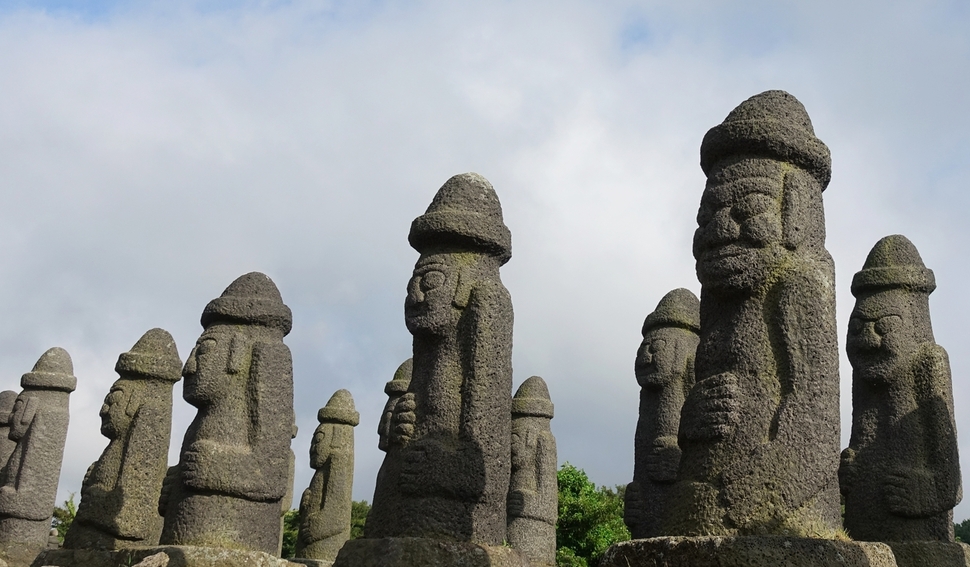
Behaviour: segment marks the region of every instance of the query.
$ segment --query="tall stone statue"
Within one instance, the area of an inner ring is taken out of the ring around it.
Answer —
[[[628,484],[625,494],[624,519],[634,540],[661,535],[666,500],[676,478],[681,458],[681,452],[677,437],[684,400],[694,383],[694,359],[699,340],[700,320],[698,299],[691,291],[679,287],[663,297],[653,312],[646,317],[642,330],[643,339],[636,356],[635,375],[641,388],[638,423],[635,438],[634,480]]]
[[[276,555],[279,550],[281,501],[287,493],[292,452],[290,446],[294,423],[292,362],[289,349],[281,340],[291,330],[292,316],[274,283],[266,275],[255,272],[238,277],[222,294],[207,305],[200,320],[205,329],[185,363],[183,397],[199,411],[185,434],[178,466],[167,479],[162,501],[165,519],[161,543],[245,549]]]
[[[11,390],[0,392],[0,476],[2,476],[2,471],[16,446],[17,442],[9,438],[9,434],[11,423],[11,416],[18,393]]]
[[[392,434],[365,528],[365,538],[418,537],[500,546],[506,538],[506,502],[510,479],[512,306],[509,293],[500,280],[499,269],[511,256],[511,234],[503,223],[500,203],[490,183],[478,174],[470,173],[451,177],[438,192],[425,214],[414,220],[409,237],[410,244],[421,254],[407,288],[404,319],[413,338],[413,372],[407,393],[397,402],[391,424]]]
[[[388,399],[381,417],[378,428],[379,440],[379,449],[386,452],[390,443],[391,433],[391,423],[395,407],[399,399],[407,392],[411,379],[413,359],[409,358],[402,363],[395,372],[392,380],[387,382],[384,389]]]
[[[708,179],[701,201],[693,248],[700,285],[700,338],[695,364],[697,381],[683,405],[679,435],[681,463],[663,532],[669,535],[729,535],[782,534],[804,536],[832,536],[841,526],[837,472],[839,455],[839,385],[833,262],[824,245],[825,233],[822,192],[829,182],[831,171],[829,149],[816,137],[809,117],[801,103],[783,91],[767,91],[743,102],[705,136],[701,149],[701,166]]]
[[[319,425],[314,433],[310,448],[310,465],[315,471],[308,488],[303,493],[299,510],[300,524],[295,552],[295,557],[318,560],[324,565],[330,565],[335,559],[339,550],[350,537],[354,464],[354,428],[359,422],[359,414],[355,409],[353,399],[349,391],[342,389],[335,392],[324,408],[318,411]]]
[[[926,268],[916,248],[905,236],[895,235],[882,238],[871,251],[861,271],[854,276],[851,289],[857,300],[850,318],[846,349],[853,371],[853,421],[849,447],[843,451],[840,471],[841,488],[845,498],[845,528],[853,539],[869,541],[953,541],[953,508],[962,498],[950,368],[946,351],[934,341],[927,298],[936,286],[933,272]]]
[[[554,567],[556,563],[556,533],[555,528],[558,516],[557,452],[555,439],[549,426],[554,413],[547,386],[540,376],[532,376],[520,385],[512,401],[512,428],[511,447],[512,469],[508,502],[508,542],[511,546],[524,552],[528,557],[533,567]]]
[[[78,549],[116,549],[158,545],[162,527],[162,519],[156,508],[166,470],[172,419],[172,393],[174,384],[181,379],[181,363],[173,337],[164,329],[154,328],[145,333],[129,351],[120,355],[115,368],[120,377],[112,386],[101,409],[101,433],[110,440],[99,460],[90,467],[82,485],[80,502],[76,516],[65,537],[64,547]]]
[[[30,371],[21,378],[22,391],[17,397],[10,419],[9,438],[17,443],[0,478],[0,559],[6,560],[12,567],[29,565],[36,555],[46,547],[54,508],[69,420],[69,395],[75,388],[77,383],[69,353],[55,346],[44,353]]]

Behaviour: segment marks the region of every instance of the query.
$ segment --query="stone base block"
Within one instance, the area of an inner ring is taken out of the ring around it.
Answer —
[[[333,567],[531,567],[528,559],[520,552],[507,547],[495,547],[465,542],[458,542],[421,538],[383,538],[379,539],[358,539],[349,541],[341,548]]]
[[[278,558],[263,552],[187,546],[162,546],[149,548],[138,548],[110,551],[62,549],[44,551],[32,562],[32,567],[135,567],[142,563],[146,567],[235,567],[302,567],[302,565]]]
[[[628,541],[612,545],[599,563],[599,567],[861,567],[896,567],[893,553],[887,544],[774,536],[709,537],[663,537]],[[935,565],[930,562],[921,565]]]
[[[926,566],[941,567],[970,567],[970,546],[961,543],[925,541],[927,542],[886,542],[892,548],[898,567],[922,567]]]
[[[288,561],[305,565],[311,567],[332,567],[334,563],[333,561],[325,560],[302,558],[289,558]]]

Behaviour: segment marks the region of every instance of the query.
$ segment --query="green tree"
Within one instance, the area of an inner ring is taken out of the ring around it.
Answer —
[[[559,499],[557,530],[557,566],[562,567],[591,567],[595,565],[609,546],[617,542],[629,540],[630,535],[623,521],[623,486],[612,489],[602,486],[597,488],[582,469],[578,469],[567,462],[557,472]]]
[[[955,539],[959,542],[970,543],[970,519],[966,519],[961,522],[954,524]]]
[[[356,539],[362,537],[367,516],[371,508],[367,501],[352,501],[351,518],[351,528],[350,539]]]
[[[76,514],[76,506],[74,500],[75,493],[70,493],[69,498],[64,502],[62,506],[55,506],[53,513],[52,527],[57,529],[58,538],[61,544]]]
[[[299,509],[292,509],[284,513],[283,522],[282,546],[281,555],[282,558],[289,558],[294,557],[299,528]]]

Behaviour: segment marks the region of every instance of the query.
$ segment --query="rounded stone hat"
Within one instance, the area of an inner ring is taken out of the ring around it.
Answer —
[[[59,347],[53,347],[45,352],[38,360],[31,371],[22,376],[21,385],[24,388],[58,390],[68,392],[75,391],[77,380],[73,373],[73,364],[70,356],[67,351]]]
[[[823,190],[827,187],[831,177],[831,158],[829,149],[815,135],[811,121],[804,107],[795,97],[784,91],[770,90],[754,96],[743,102],[728,115],[723,123],[709,130],[703,140],[701,147],[701,166],[705,174],[709,174],[712,167],[720,160],[729,156],[749,154],[776,158],[802,167],[818,180]]]
[[[850,289],[857,298],[862,292],[893,288],[904,288],[911,291],[929,294],[935,290],[936,284],[933,271],[926,268],[918,251],[909,239],[902,235],[890,235],[879,240],[874,246],[867,257],[862,270],[854,275]]]
[[[389,395],[400,395],[406,393],[411,380],[413,365],[413,359],[409,358],[401,364],[395,372],[392,380],[387,382],[384,389],[385,394]]]
[[[417,217],[412,223],[408,239],[412,247],[420,253],[436,245],[450,244],[483,251],[499,258],[502,265],[511,258],[511,233],[504,223],[500,202],[491,184],[482,176],[476,173],[466,173],[451,177],[439,190],[424,215]]]
[[[117,373],[135,378],[155,379],[173,382],[178,382],[181,378],[182,362],[179,357],[173,337],[165,330],[158,328],[154,328],[145,333],[134,345],[131,350],[120,355],[115,367]]]
[[[691,291],[684,288],[678,288],[667,293],[660,301],[655,310],[646,317],[642,329],[642,335],[646,335],[649,330],[659,327],[680,327],[696,333],[700,333],[699,300]]]
[[[222,322],[260,325],[280,329],[285,336],[292,329],[292,312],[283,302],[278,289],[273,281],[267,276],[259,272],[252,272],[239,277],[230,284],[219,298],[212,300],[205,308],[201,317],[201,323],[204,329],[215,323]]]
[[[554,418],[554,404],[551,402],[547,386],[543,379],[538,376],[532,376],[523,382],[518,389],[513,399],[511,412],[513,416],[528,416]]]
[[[335,392],[325,406],[318,411],[318,421],[321,423],[336,423],[357,426],[359,422],[359,414],[355,409],[354,403],[350,392],[344,388]]]

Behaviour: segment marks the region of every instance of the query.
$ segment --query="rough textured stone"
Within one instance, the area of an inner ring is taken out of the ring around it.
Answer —
[[[480,544],[423,538],[385,538],[381,539],[359,539],[348,541],[341,550],[335,565],[343,565],[356,567],[531,567],[528,558],[520,551],[505,546],[488,546]]]
[[[0,476],[4,475],[2,471],[6,466],[8,460],[16,446],[16,441],[9,438],[9,434],[11,422],[11,416],[18,393],[11,390],[0,392]]]
[[[688,290],[681,288],[670,292],[663,297],[653,312],[646,317],[642,330],[643,339],[636,357],[635,374],[641,388],[638,424],[635,437],[634,478],[625,491],[624,520],[634,539],[658,536],[661,532],[665,502],[676,478],[681,458],[681,451],[677,439],[681,410],[688,392],[694,383],[694,360],[699,338],[699,302],[696,296]]]
[[[153,567],[165,565],[169,567],[301,567],[300,564],[280,559],[266,552],[238,550],[210,547],[176,546],[161,546],[159,547],[133,548],[121,550],[95,550],[73,549],[49,550],[37,557],[32,567],[52,566],[57,567],[121,567],[130,565],[135,566]]]
[[[889,547],[881,543],[858,542],[774,536],[748,536],[744,537],[662,537],[629,541],[616,544],[608,549],[599,563],[599,567],[858,567],[895,567],[896,563]]]
[[[23,375],[21,382],[23,390],[17,397],[11,416],[9,438],[18,442],[0,479],[0,556],[13,567],[27,566],[47,545],[69,421],[69,394],[77,387],[71,358],[64,349],[54,347],[44,353],[30,372]]]
[[[970,546],[963,543],[932,541],[911,541],[909,542],[887,542],[894,554],[898,567],[970,567]]]
[[[110,440],[99,460],[90,467],[83,482],[77,514],[65,537],[64,546],[70,548],[117,549],[129,547],[157,545],[162,530],[162,517],[158,514],[157,505],[166,470],[172,418],[172,392],[174,384],[181,379],[181,363],[173,337],[165,330],[156,328],[145,333],[128,352],[121,354],[115,368],[120,377],[112,386],[100,411],[102,434]]]
[[[440,189],[425,214],[413,221],[408,241],[421,253],[409,283],[404,318],[413,338],[413,370],[408,392],[397,401],[392,422],[393,433],[379,476],[365,531],[366,538],[428,537],[500,546],[506,537],[506,501],[510,478],[512,306],[510,296],[500,279],[499,269],[511,256],[511,234],[503,223],[500,203],[490,184],[478,174],[470,173],[453,177]]]
[[[199,410],[185,434],[179,464],[169,471],[160,504],[166,518],[160,543],[231,548],[278,553],[280,542],[280,515],[283,507],[282,500],[287,492],[293,454],[290,445],[294,427],[292,362],[290,351],[282,340],[291,328],[291,314],[274,283],[264,274],[253,272],[236,279],[221,296],[207,304],[200,321],[205,329],[183,367],[183,398]]]
[[[350,392],[342,389],[337,391],[318,413],[319,425],[314,434],[310,449],[310,465],[315,471],[309,487],[304,491],[299,508],[300,525],[296,545],[295,556],[303,558],[333,561],[342,545],[350,538],[351,525],[352,491],[354,468],[354,428],[359,422],[359,415],[355,408]]]
[[[928,296],[936,288],[933,272],[925,267],[915,246],[902,235],[884,237],[872,249],[862,270],[853,278],[852,291],[857,299],[850,318],[846,349],[853,371],[853,422],[849,447],[843,451],[840,472],[841,489],[845,499],[845,528],[853,539],[872,541],[900,541],[923,540],[953,541],[952,509],[962,497],[950,367],[946,351],[934,341],[930,318]]]
[[[508,519],[507,540],[512,547],[521,551],[528,557],[534,567],[553,567],[556,562],[556,534],[555,527],[558,515],[557,452],[555,439],[549,426],[554,413],[547,386],[541,377],[532,376],[521,384],[512,401],[512,425],[511,448],[512,469],[507,508]]]
[[[392,380],[386,383],[384,390],[388,398],[378,426],[379,442],[379,449],[383,451],[387,451],[392,432],[391,431],[391,425],[394,409],[398,401],[407,391],[411,380],[413,359],[409,358],[402,363],[395,372]]]
[[[683,405],[679,435],[682,458],[664,529],[665,535],[783,535],[832,537],[841,526],[837,472],[839,449],[839,385],[833,262],[824,245],[825,232],[822,193],[831,175],[828,149],[816,138],[804,107],[792,96],[780,91],[769,91],[746,100],[706,135],[701,148],[701,164],[708,179],[701,201],[693,250],[702,287],[700,306],[701,334],[695,362],[696,383]]]

